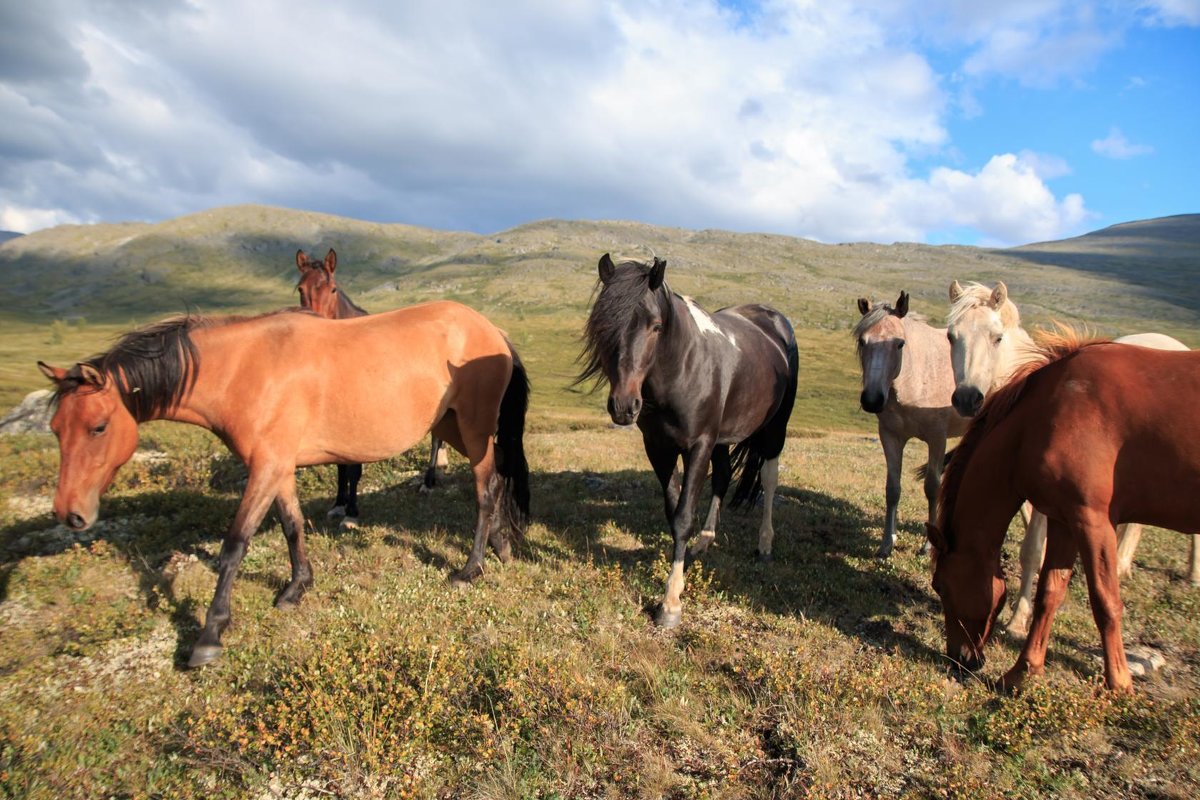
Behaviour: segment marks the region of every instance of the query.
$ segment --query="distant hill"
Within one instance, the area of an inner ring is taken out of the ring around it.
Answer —
[[[22,233],[4,230],[0,230],[0,244],[11,239],[24,235]]]
[[[59,226],[0,244],[0,305],[10,317],[33,322],[80,316],[97,322],[139,320],[190,309],[208,312],[263,310],[296,303],[294,253],[301,248],[321,256],[329,246],[339,251],[339,280],[356,301],[373,311],[438,297],[456,298],[501,317],[583,311],[589,302],[598,257],[603,253],[656,254],[669,259],[668,283],[711,306],[762,299],[782,307],[801,328],[845,328],[854,322],[857,296],[892,298],[903,288],[914,294],[914,308],[937,320],[944,314],[949,281],[1004,279],[1028,322],[1059,319],[1091,322],[1101,332],[1126,332],[1149,324],[1186,335],[1200,330],[1200,214],[1120,224],[1076,238],[1006,249],[908,244],[826,244],[785,236],[659,227],[633,222],[544,220],[488,235],[365,222],[317,213],[258,206],[218,208],[160,223]]]

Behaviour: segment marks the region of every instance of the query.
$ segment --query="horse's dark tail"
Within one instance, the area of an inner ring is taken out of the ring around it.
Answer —
[[[793,333],[787,344],[788,382],[776,412],[764,426],[734,448],[731,454],[733,477],[737,482],[730,508],[749,507],[756,502],[762,491],[760,472],[765,462],[779,457],[785,444],[787,426],[792,412],[797,392],[799,364],[798,349]]]
[[[929,468],[928,462],[926,462],[913,469],[913,475],[919,480],[923,481],[927,476]],[[950,463],[957,448],[951,448],[945,452],[940,472],[944,472],[946,468]]]
[[[523,441],[530,386],[526,371],[515,349],[509,344],[513,362],[513,371],[500,404],[496,444],[497,468],[504,482],[502,510],[513,534],[513,538],[518,542],[523,538],[530,516],[530,499],[529,472]]]

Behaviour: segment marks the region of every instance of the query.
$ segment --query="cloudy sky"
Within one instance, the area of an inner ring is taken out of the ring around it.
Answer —
[[[1200,0],[877,0],[859,3],[818,0],[406,0],[0,0],[0,228],[25,232],[66,222],[156,221],[224,204],[263,203],[373,220],[489,232],[541,218],[625,219],[685,227],[774,232],[837,241],[1011,244],[1057,238],[1132,219],[1200,211]]]

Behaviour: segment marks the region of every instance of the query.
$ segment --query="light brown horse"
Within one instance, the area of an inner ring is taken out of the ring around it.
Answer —
[[[322,261],[315,260],[299,249],[296,254],[296,264],[301,276],[296,287],[303,308],[310,310],[327,319],[354,319],[370,313],[354,303],[338,285],[335,276],[337,265],[337,254],[331,247]],[[338,464],[337,469],[337,492],[333,507],[326,513],[329,518],[341,517],[341,527],[355,528],[358,522],[357,487],[362,474],[362,464]],[[433,435],[429,461],[421,487],[421,491],[428,492],[436,486],[439,457],[442,453],[441,441]],[[345,353],[336,373],[330,376],[334,381],[345,371],[361,368],[357,353]]]
[[[1020,314],[1002,281],[991,287],[972,282],[964,286],[953,280],[949,288],[950,307],[947,334],[950,341],[955,384],[952,403],[962,416],[974,416],[989,393],[1004,385],[1026,357],[1035,351],[1031,337],[1021,325]],[[1027,632],[1032,611],[1034,582],[1044,554],[1046,517],[1026,502],[1020,510],[1026,529],[1020,553],[1021,563],[1020,587],[1013,614],[1006,627],[1010,635],[1023,637]],[[1118,525],[1118,575],[1122,578],[1131,572],[1134,555],[1142,533],[1142,526],[1135,522]],[[1166,350],[1188,350],[1186,346],[1171,337],[1156,333],[1140,333],[1119,337],[1114,342]],[[1193,585],[1200,585],[1200,536],[1192,536],[1189,575]]]
[[[865,298],[858,299],[858,308],[862,316],[853,331],[862,373],[861,408],[878,417],[878,431],[887,466],[884,538],[876,554],[880,558],[887,558],[894,548],[897,525],[897,510],[901,493],[903,454],[906,443],[914,436],[928,445],[928,464],[941,466],[946,450],[947,437],[962,435],[968,422],[953,411],[948,401],[954,385],[946,332],[908,314],[909,295],[902,291],[895,306],[882,303],[873,305]],[[935,468],[922,471],[930,521],[934,519],[942,470]]]
[[[1071,331],[1045,336],[1038,359],[1017,372],[1007,385],[993,393],[960,443],[943,479],[937,522],[927,532],[935,550],[933,584],[943,603],[948,657],[971,670],[982,667],[984,646],[1006,598],[1000,555],[1009,522],[1025,499],[1048,517],[1046,553],[1038,583],[1031,628],[1017,663],[1002,679],[1002,688],[1018,689],[1027,676],[1042,674],[1052,618],[1064,597],[1077,554],[1082,557],[1094,619],[1101,633],[1107,687],[1129,692],[1132,683],[1123,650],[1115,525],[1134,521],[1193,534],[1200,530],[1200,375],[1200,352],[1170,352],[1103,342],[1084,343]]]
[[[294,606],[314,580],[304,545],[304,525],[295,485],[295,468],[311,464],[375,462],[409,449],[431,430],[469,459],[474,475],[478,510],[473,551],[455,580],[466,583],[482,574],[485,545],[490,542],[502,562],[510,558],[509,529],[515,539],[522,535],[528,514],[528,472],[522,442],[529,387],[525,372],[505,335],[481,314],[454,302],[433,302],[355,320],[333,322],[304,311],[288,311],[249,318],[175,318],[126,334],[110,351],[66,369],[38,364],[55,385],[57,406],[51,425],[59,440],[61,463],[53,510],[60,521],[79,531],[97,519],[100,497],[137,446],[139,422],[162,419],[191,423],[213,431],[249,469],[247,486],[220,552],[216,591],[188,665],[201,666],[220,656],[222,632],[229,623],[232,582],[252,536],[273,500],[283,523],[292,567],[291,579],[276,599],[277,608]],[[337,382],[328,379],[345,353],[352,350],[361,360],[361,369],[345,371]]]

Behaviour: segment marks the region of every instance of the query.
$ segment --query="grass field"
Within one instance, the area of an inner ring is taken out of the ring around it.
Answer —
[[[423,452],[365,467],[361,529],[342,532],[324,520],[333,482],[332,466],[298,472],[317,584],[297,610],[279,613],[270,603],[288,575],[287,550],[277,520],[264,522],[238,575],[224,657],[200,672],[182,669],[212,594],[219,541],[236,508],[244,473],[210,433],[166,422],[143,425],[141,446],[102,503],[101,523],[80,535],[55,526],[49,509],[59,460],[52,436],[0,436],[0,797],[450,798],[1071,797],[1196,797],[1200,789],[1200,593],[1186,584],[1186,538],[1151,528],[1123,587],[1126,644],[1156,648],[1169,664],[1122,699],[1102,691],[1099,642],[1080,578],[1055,623],[1046,678],[1017,698],[999,697],[987,685],[1014,660],[1019,643],[997,638],[982,673],[960,681],[948,677],[940,612],[919,547],[925,506],[918,482],[906,474],[897,553],[886,563],[872,558],[882,533],[885,470],[872,419],[856,409],[857,373],[848,332],[855,290],[872,278],[835,261],[812,259],[800,279],[783,269],[770,284],[770,238],[751,275],[685,272],[674,285],[714,306],[759,285],[798,322],[802,385],[781,465],[774,563],[754,559],[758,512],[726,514],[716,543],[689,574],[683,624],[676,632],[655,630],[645,610],[662,595],[668,541],[660,498],[636,432],[609,426],[602,396],[569,387],[595,259],[547,278],[536,264],[497,269],[486,254],[495,241],[446,234],[454,248],[482,248],[481,262],[445,260],[431,241],[422,257],[441,265],[403,285],[406,298],[450,294],[486,309],[513,337],[534,381],[528,439],[535,521],[515,561],[503,566],[492,558],[477,585],[456,591],[445,578],[465,561],[474,513],[466,462],[453,456],[443,486],[428,497],[414,491]],[[41,383],[32,360],[67,363],[98,350],[139,316],[132,309],[8,313],[0,340],[0,400],[7,404]],[[1144,305],[1115,299],[1101,324],[1125,333],[1156,322],[1195,346],[1198,327],[1182,308],[1144,297]],[[965,265],[943,252],[913,280],[936,317],[935,289]],[[366,278],[355,298],[376,309],[398,292],[383,272]],[[289,273],[229,280],[270,286],[264,309],[288,302]],[[1030,309],[1078,308],[1079,300],[1045,291],[1030,299]],[[725,247],[724,233],[689,233],[692,248]],[[637,226],[594,233],[587,246],[605,247]],[[1016,527],[1004,553],[1015,595]],[[1098,293],[1111,277],[1075,279]],[[906,452],[909,467],[924,459],[915,443]],[[874,276],[892,295],[895,275]]]

